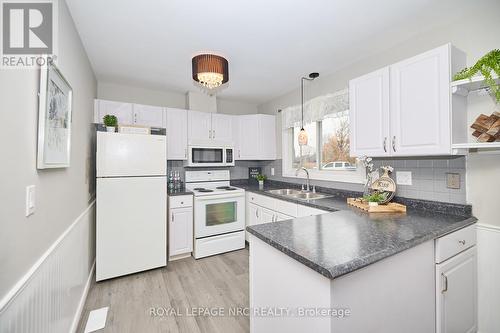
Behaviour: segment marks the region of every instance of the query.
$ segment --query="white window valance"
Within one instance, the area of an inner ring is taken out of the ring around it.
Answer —
[[[342,90],[316,97],[304,103],[304,124],[322,120],[328,115],[349,110],[349,105],[348,88]],[[282,124],[284,129],[301,125],[301,104],[293,106],[282,109]]]

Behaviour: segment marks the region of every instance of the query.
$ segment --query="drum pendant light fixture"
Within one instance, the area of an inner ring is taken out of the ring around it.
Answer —
[[[193,80],[197,81],[204,87],[210,90],[217,88],[228,81],[229,77],[228,72],[228,61],[224,58],[220,56],[211,54],[201,54],[192,58],[192,72]]]
[[[301,128],[298,135],[298,142],[300,146],[302,146],[307,145],[308,141],[308,137],[307,133],[304,128],[304,80],[312,81],[313,80],[318,77],[319,77],[319,73],[314,72],[309,74],[309,77],[302,77],[301,80]]]

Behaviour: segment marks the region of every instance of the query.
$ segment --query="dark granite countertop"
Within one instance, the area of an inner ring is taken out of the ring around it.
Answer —
[[[174,196],[189,195],[193,195],[193,192],[185,189],[183,186],[182,188],[176,189],[172,189],[168,188],[167,196]]]
[[[345,203],[345,198],[354,192],[337,191],[337,194],[330,198],[306,202],[299,200],[293,200],[270,194],[264,191],[271,189],[293,187],[293,184],[271,182],[262,190],[258,190],[258,185],[234,182],[234,185],[253,192],[326,210],[333,212],[316,216],[305,217],[247,227],[247,231],[270,245],[328,278],[333,279],[351,272],[418,245],[474,223],[478,221],[470,213],[470,206],[413,200],[401,198],[397,200],[408,205],[406,214],[369,214],[351,207]]]

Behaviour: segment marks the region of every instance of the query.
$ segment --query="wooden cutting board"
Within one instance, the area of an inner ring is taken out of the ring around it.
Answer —
[[[348,205],[350,205],[368,212],[371,213],[406,213],[406,206],[401,204],[390,202],[386,204],[375,206],[371,206],[366,202],[356,198],[348,198],[347,201]]]

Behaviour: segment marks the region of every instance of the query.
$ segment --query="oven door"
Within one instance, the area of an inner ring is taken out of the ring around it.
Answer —
[[[193,146],[189,146],[189,155],[188,166],[192,166],[194,167],[198,166],[202,167],[223,166],[225,165],[225,149],[222,147],[209,147]]]
[[[211,195],[207,196],[195,197],[194,218],[195,238],[200,238],[232,232],[244,230],[245,224],[245,195],[241,193],[235,194]]]

